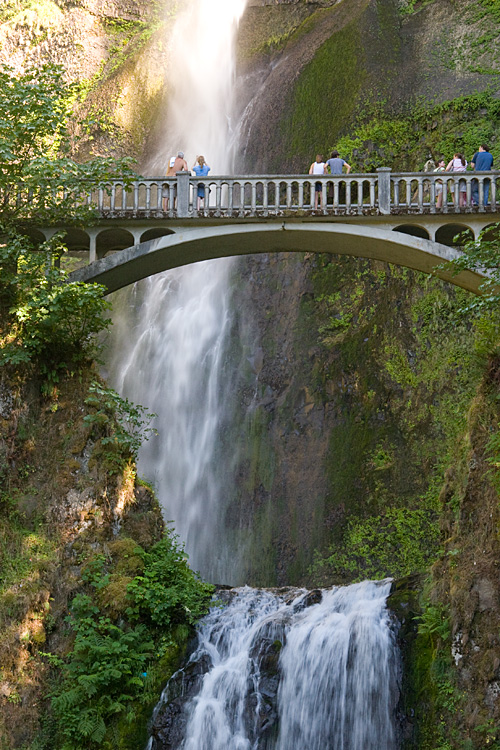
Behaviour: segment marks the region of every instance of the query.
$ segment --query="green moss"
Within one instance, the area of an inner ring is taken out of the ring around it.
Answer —
[[[363,48],[361,31],[355,21],[322,45],[313,59],[302,72],[292,92],[285,111],[289,113],[282,122],[281,129],[282,139],[286,145],[284,150],[288,157],[301,155],[305,162],[313,160],[319,148],[325,149],[336,137],[344,123],[348,121],[356,106],[358,96],[366,76],[363,58],[360,52]]]
[[[255,409],[248,418],[246,433],[250,441],[250,445],[249,460],[250,462],[246,480],[247,489],[250,490],[261,485],[266,492],[272,488],[274,473],[274,452],[269,433],[269,417],[265,411],[261,409]]]
[[[417,104],[404,114],[387,113],[385,104],[367,105],[357,113],[355,127],[350,131],[356,135],[343,135],[337,142],[337,147],[356,172],[371,172],[382,166],[388,166],[399,171],[421,169],[430,152],[436,159],[442,156],[447,160],[455,151],[461,151],[470,159],[481,143],[487,143],[496,160],[500,160],[500,102],[491,92],[485,92],[456,98],[436,105],[428,104]]]
[[[327,550],[317,556],[311,580],[329,581],[402,575],[424,570],[434,560],[439,548],[439,495],[442,477],[452,458],[459,435],[465,429],[467,409],[481,374],[481,361],[474,349],[474,334],[467,319],[457,323],[456,312],[463,297],[440,282],[397,269],[354,259],[316,258],[313,276],[315,294],[308,304],[310,317],[315,321],[324,347],[315,374],[322,401],[335,400],[339,418],[330,435],[330,445],[325,467],[329,482],[327,512],[338,520]],[[398,311],[395,319],[394,300]]]

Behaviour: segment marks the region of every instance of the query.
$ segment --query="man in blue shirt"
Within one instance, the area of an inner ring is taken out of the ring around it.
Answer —
[[[331,152],[331,157],[326,163],[327,167],[329,167],[332,175],[338,175],[342,174],[344,165],[346,168],[346,172],[348,175],[351,170],[351,166],[344,160],[339,156],[339,151],[335,150]]]
[[[479,151],[474,154],[471,161],[471,166],[474,171],[491,171],[493,163],[493,158],[487,146],[483,144],[479,147]],[[479,200],[479,184],[477,180],[473,180],[472,185],[472,203],[478,206]],[[485,179],[483,184],[484,186],[484,205],[487,205],[489,196],[490,180]]]

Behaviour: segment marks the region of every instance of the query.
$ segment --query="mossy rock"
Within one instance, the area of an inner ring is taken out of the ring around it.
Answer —
[[[106,609],[107,613],[113,618],[123,615],[131,603],[127,592],[128,586],[132,581],[134,577],[114,573],[109,576],[109,580],[107,584],[96,592],[96,598],[100,606]]]
[[[113,559],[114,573],[127,576],[135,576],[142,572],[144,568],[144,563],[142,558],[138,552],[140,549],[138,544],[134,539],[127,537],[128,538],[119,539],[108,544],[109,551]]]

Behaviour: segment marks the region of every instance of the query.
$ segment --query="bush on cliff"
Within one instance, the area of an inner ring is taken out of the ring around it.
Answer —
[[[126,589],[123,606],[127,608],[121,613],[112,612],[113,607],[106,606],[106,590],[113,587],[116,579],[116,565],[110,565],[104,555],[95,555],[85,567],[83,577],[88,585],[88,592],[75,596],[68,621],[74,633],[74,645],[63,663],[57,662],[62,668],[63,682],[54,692],[52,706],[56,722],[57,747],[67,750],[91,750],[133,746],[129,743],[117,745],[116,737],[123,722],[129,726],[137,723],[141,713],[149,710],[152,693],[150,681],[159,683],[162,678],[155,671],[158,662],[175,644],[180,626],[186,632],[207,610],[214,587],[205,583],[189,568],[184,551],[171,530],[167,530],[163,538],[147,552],[136,544],[132,555],[142,560],[143,571],[132,578]]]

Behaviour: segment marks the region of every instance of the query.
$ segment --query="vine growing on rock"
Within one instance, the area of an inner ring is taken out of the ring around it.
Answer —
[[[421,103],[408,112],[396,115],[386,113],[384,102],[374,105],[367,105],[359,115],[355,134],[342,135],[335,146],[357,172],[371,172],[380,167],[390,167],[400,171],[422,168],[430,153],[436,158],[449,158],[459,149],[470,159],[481,143],[487,143],[496,160],[500,160],[500,103],[494,93],[488,90],[479,93],[463,96],[434,105]]]

